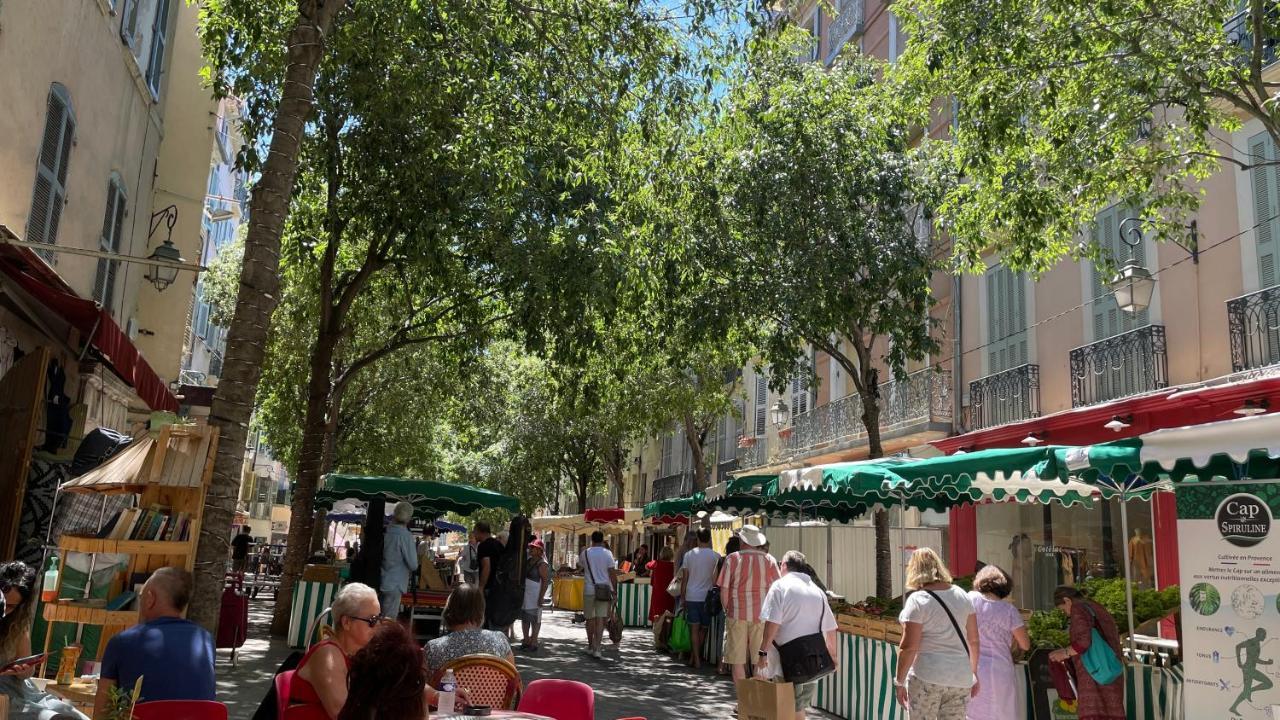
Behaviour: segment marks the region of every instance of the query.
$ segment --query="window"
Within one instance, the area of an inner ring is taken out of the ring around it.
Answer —
[[[141,24],[140,19],[144,14],[142,6],[151,0],[123,0],[123,9],[121,13],[121,23],[120,32],[122,41],[133,50],[136,58],[143,41],[138,31]]]
[[[27,226],[27,241],[55,244],[62,210],[65,203],[69,155],[74,138],[75,126],[69,95],[65,87],[54,82],[48,95],[46,122],[37,160],[37,173],[34,185],[32,204]],[[52,261],[53,253],[41,253],[46,259]]]
[[[123,219],[126,213],[127,197],[119,176],[113,173],[109,181],[102,232],[100,236],[99,249],[112,254],[119,254],[122,242]],[[94,282],[93,297],[103,308],[114,314],[113,302],[116,277],[120,261],[99,257]]]
[[[1277,244],[1280,239],[1280,186],[1280,172],[1275,164],[1261,164],[1251,169],[1257,259],[1258,267],[1259,289],[1269,288],[1277,284],[1277,270],[1276,266]],[[1260,133],[1249,140],[1250,161],[1254,163],[1276,163],[1279,155],[1274,141],[1265,133]]]
[[[1110,276],[1105,276],[1096,266],[1091,268],[1093,297],[1092,305],[1094,341],[1105,339],[1149,324],[1149,314],[1147,310],[1136,313],[1121,312],[1109,286]],[[1116,267],[1122,266],[1131,256],[1140,264],[1146,265],[1144,241],[1132,248],[1121,239],[1121,226],[1124,221],[1137,216],[1132,208],[1117,203],[1098,214],[1092,232],[1092,241],[1108,255]]]
[[[895,13],[891,9],[888,14],[889,23],[888,36],[889,45],[888,50],[888,61],[893,64],[902,55],[906,48],[907,38]]]
[[[822,34],[822,9],[820,4],[814,11],[810,28],[813,43],[810,60],[815,62],[819,59],[821,46]]]
[[[1024,273],[1016,273],[1000,264],[989,269],[985,276],[987,306],[988,352],[988,374],[995,374],[1028,363],[1026,293],[1026,282]]]
[[[806,387],[803,378],[797,377],[792,379],[791,384],[791,414],[792,422],[799,415],[809,411],[810,389]]]
[[[165,53],[168,42],[168,24],[170,0],[160,0],[154,19],[151,34],[150,52],[147,65],[146,76],[148,86],[155,97],[159,96],[161,78]]]
[[[754,421],[755,435],[762,438],[767,432],[768,410],[767,412],[768,384],[767,377],[761,374],[757,374],[755,383],[754,404]]]

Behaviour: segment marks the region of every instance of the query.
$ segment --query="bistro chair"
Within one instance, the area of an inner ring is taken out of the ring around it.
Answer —
[[[594,692],[590,686],[577,681],[556,679],[539,679],[531,682],[526,688],[520,699],[518,711],[547,716],[556,720],[594,720]]]
[[[513,664],[504,659],[492,655],[474,654],[457,658],[447,663],[434,673],[431,682],[432,687],[438,687],[445,671],[452,670],[457,680],[458,687],[467,689],[473,705],[487,705],[495,709],[514,710],[521,693],[522,685],[518,671]]]
[[[286,670],[276,675],[274,679],[274,685],[276,693],[276,700],[277,718],[282,720],[290,703],[292,683],[296,670]]]
[[[216,701],[169,700],[140,703],[135,706],[133,712],[133,720],[228,720],[228,711],[225,705]]]

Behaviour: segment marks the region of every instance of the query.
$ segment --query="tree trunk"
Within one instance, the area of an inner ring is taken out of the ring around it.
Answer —
[[[324,53],[325,39],[345,3],[334,0],[298,0],[298,17],[289,35],[286,48],[287,68],[279,107],[273,122],[270,145],[250,202],[250,224],[244,243],[244,257],[235,312],[228,331],[224,370],[213,398],[210,421],[221,433],[211,486],[208,490],[195,563],[196,581],[188,616],[211,631],[216,632],[229,538],[241,476],[247,430],[253,408],[272,314],[277,303],[280,240],[295,183],[305,125],[313,106],[313,87]],[[285,607],[290,587],[283,587],[280,598]]]
[[[322,330],[318,336],[311,358],[306,411],[303,426],[297,476],[294,483],[291,505],[291,519],[281,580],[271,626],[271,633],[282,636],[287,634],[291,610],[292,588],[300,576],[310,554],[314,520],[314,498],[323,466],[328,435],[330,411],[333,407],[331,391],[335,348],[340,336],[332,330],[332,311],[322,308]]]
[[[894,595],[892,583],[892,548],[891,544],[889,514],[884,509],[874,512],[875,542],[876,596],[886,600]],[[862,419],[868,435],[868,459],[875,459],[884,456],[879,425],[880,413],[878,392],[873,395],[869,393],[862,395],[863,409]]]
[[[705,436],[705,431],[700,431],[691,415],[686,414],[682,421],[686,441],[691,451],[691,457],[693,464],[694,476],[691,490],[695,492],[705,489],[707,479],[709,475],[706,466],[706,460],[703,444]]]

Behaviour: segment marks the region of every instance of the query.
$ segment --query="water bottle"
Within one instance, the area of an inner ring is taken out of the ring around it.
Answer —
[[[456,688],[457,682],[453,670],[446,670],[441,680],[440,686],[438,690],[438,699],[437,703],[438,711],[443,715],[449,715],[454,712],[456,701]]]
[[[57,597],[59,572],[57,568],[58,558],[54,556],[49,558],[49,562],[48,566],[43,574],[43,581],[41,593],[41,601],[48,603],[56,601]]]

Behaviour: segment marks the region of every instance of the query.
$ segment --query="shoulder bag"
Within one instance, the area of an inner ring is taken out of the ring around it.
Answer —
[[[1099,629],[1097,616],[1093,608],[1084,601],[1076,601],[1082,603],[1092,619],[1090,646],[1081,656],[1081,661],[1088,674],[1100,685],[1108,685],[1123,675],[1123,667],[1114,650],[1101,633]]]
[[[594,591],[593,595],[596,601],[603,602],[612,602],[615,598],[615,588],[606,576],[606,582],[602,583],[598,582],[594,577],[590,554],[589,551],[584,551],[583,556],[588,581],[592,583]]]
[[[784,679],[789,683],[800,684],[814,681],[835,672],[835,664],[828,649],[822,627],[822,621],[830,610],[824,595],[823,603],[826,612],[820,613],[817,633],[799,637],[780,645],[775,640],[774,645],[778,652],[780,664]]]
[[[966,656],[970,655],[970,650],[963,632],[952,612],[947,604],[933,591],[921,588],[939,603],[946,613],[964,649]]]

